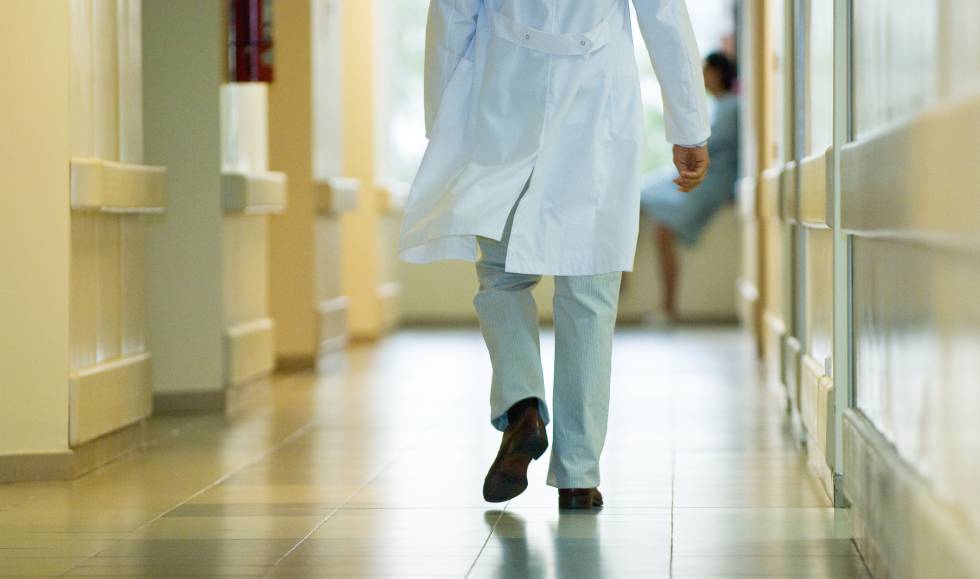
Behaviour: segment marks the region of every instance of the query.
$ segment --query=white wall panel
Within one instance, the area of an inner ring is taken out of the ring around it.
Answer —
[[[222,171],[246,173],[250,172],[259,173],[268,171],[268,87],[262,83],[231,83],[221,86],[222,134]]]
[[[944,43],[943,58],[939,60],[943,74],[943,93],[946,98],[955,99],[965,95],[975,94],[980,88],[980,12],[980,3],[975,0],[946,0],[940,3],[942,14],[940,41]]]
[[[976,494],[977,483],[980,479],[980,354],[980,303],[974,298],[980,295],[980,261],[976,254],[947,254],[941,260],[933,300],[939,332],[939,359],[940,373],[935,381],[944,393],[934,427],[937,471],[934,478],[940,496],[963,512],[973,525],[975,538],[980,539],[980,498]]]
[[[855,107],[853,113],[857,136],[864,136],[876,129],[906,118],[925,110],[937,100],[939,72],[941,68],[939,36],[939,0],[862,0],[854,3],[853,71]]]
[[[227,330],[225,340],[225,364],[226,378],[230,386],[238,386],[268,375],[273,371],[275,364],[275,351],[274,344],[275,324],[270,318],[259,318],[251,321],[231,326]]]
[[[98,214],[91,212],[73,212],[71,216],[70,315],[70,340],[71,368],[75,369],[88,367],[97,363],[98,319]]]
[[[312,54],[311,66],[313,105],[312,111],[313,129],[312,171],[315,183],[317,212],[314,225],[315,261],[314,292],[318,320],[317,327],[318,357],[343,349],[347,340],[350,299],[344,295],[342,254],[343,250],[342,225],[342,214],[356,208],[362,185],[355,179],[344,179],[343,52],[342,0],[311,0]]]
[[[117,34],[116,2],[112,0],[93,0],[92,9],[92,81],[91,89],[93,97],[92,119],[93,127],[93,156],[103,160],[119,161],[119,68]]]
[[[916,498],[944,511],[929,523],[942,519],[966,525],[954,532],[975,543],[980,536],[980,502],[975,491],[980,475],[980,356],[980,311],[974,296],[980,295],[980,219],[977,184],[980,180],[980,133],[975,129],[980,115],[980,71],[976,32],[979,13],[976,2],[874,1],[855,3],[854,58],[856,140],[842,151],[843,224],[853,236],[853,289],[854,383],[857,410],[891,446],[877,448],[892,462],[881,478],[913,478]],[[868,549],[917,558],[929,557],[928,546],[905,535],[920,522],[908,519],[906,509],[879,515],[878,524],[868,528]],[[883,482],[854,483],[857,510],[869,518],[881,499],[873,494]],[[850,477],[875,466],[867,455],[851,456]],[[899,463],[914,469],[915,477],[902,473]]]
[[[262,83],[230,83],[221,86],[221,132],[224,205],[222,266],[223,310],[225,329],[225,381],[227,385],[238,386],[268,374],[273,368],[275,356],[274,323],[269,317],[269,217],[263,213],[281,210],[286,202],[286,178],[283,173],[268,173],[268,86]]]
[[[340,274],[342,270],[340,246],[341,247],[342,226],[338,214],[318,214],[314,223],[315,244],[315,296],[318,318],[317,327],[318,357],[343,348],[347,338],[347,316],[349,308],[349,300],[343,293],[343,286]]]
[[[142,44],[142,35],[141,0],[116,0],[117,5],[118,67],[118,100],[119,160],[128,163],[142,163],[143,159]]]
[[[127,273],[121,278],[120,301],[121,326],[120,331],[120,353],[124,356],[144,352],[146,348],[146,333],[145,324],[146,320],[145,305],[146,280],[145,271],[145,227],[142,217],[133,215],[119,217],[120,237],[120,270]]]
[[[807,20],[806,53],[806,125],[805,156],[821,153],[833,143],[834,55],[834,17],[832,0],[810,0],[808,4],[809,12]]]
[[[788,125],[787,80],[791,65],[785,44],[787,40],[786,27],[786,0],[771,0],[765,4],[769,10],[768,20],[769,28],[764,33],[768,35],[772,53],[769,62],[771,66],[770,105],[769,109],[770,117],[774,167],[779,167],[790,160],[790,151],[786,133]],[[766,169],[771,167],[760,167]]]
[[[97,363],[106,362],[119,356],[121,352],[121,289],[123,273],[120,266],[121,250],[119,216],[97,214],[96,247],[97,289]],[[135,272],[125,272],[126,275]]]
[[[70,130],[73,156],[63,161],[72,174],[66,202],[71,206],[70,335],[68,346],[71,358],[70,445],[80,445],[139,420],[149,414],[149,360],[145,344],[145,286],[143,220],[136,212],[162,209],[165,199],[165,176],[162,168],[135,165],[142,161],[142,77],[140,1],[136,0],[71,0]]]
[[[976,499],[975,486],[980,477],[980,376],[977,372],[980,337],[980,306],[968,296],[980,295],[980,266],[974,258],[907,242],[865,239],[856,239],[855,244],[854,314],[855,318],[855,377],[858,408],[910,463],[956,508],[970,513],[980,532],[980,500]]]
[[[833,232],[829,229],[807,228],[804,234],[806,257],[805,294],[807,298],[804,305],[806,320],[806,341],[808,353],[823,367],[824,361],[833,355]]]
[[[235,215],[225,218],[224,231],[224,277],[223,281],[225,310],[225,322],[229,326],[268,316],[268,251],[267,247],[268,217],[261,215]]]
[[[342,51],[341,0],[312,0],[312,48],[313,100],[315,104],[313,111],[314,132],[313,137],[313,177],[321,181],[342,175],[343,160]]]
[[[94,118],[93,97],[94,75],[92,49],[92,0],[70,0],[70,78],[71,154],[78,157],[92,157],[94,153],[93,126]]]

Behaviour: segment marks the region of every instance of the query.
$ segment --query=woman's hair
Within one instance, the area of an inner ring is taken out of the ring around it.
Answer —
[[[737,66],[729,57],[720,52],[711,52],[705,59],[705,68],[709,68],[718,72],[724,87],[726,91],[731,91],[734,87],[737,80]]]

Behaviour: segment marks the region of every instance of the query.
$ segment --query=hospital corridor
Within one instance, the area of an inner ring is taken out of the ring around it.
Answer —
[[[354,577],[619,579],[704,577],[970,579],[980,575],[980,2],[965,0],[4,0],[0,31],[0,555],[0,577]],[[711,155],[706,174],[695,178],[699,154]]]
[[[487,505],[479,494],[486,463],[499,441],[486,424],[485,391],[489,368],[480,335],[468,330],[416,330],[397,333],[379,346],[353,348],[342,372],[317,378],[307,373],[277,377],[266,404],[231,423],[216,415],[151,418],[146,428],[146,448],[75,481],[0,487],[5,575],[129,576],[416,577],[663,577],[670,576],[869,577],[853,544],[847,512],[836,512],[795,446],[777,402],[757,385],[751,348],[736,330],[690,329],[671,335],[628,330],[617,337],[616,388],[602,476],[607,502],[600,515],[557,512],[552,489],[543,485],[544,467],[536,463],[531,470],[532,488],[509,504]],[[547,336],[541,347],[546,357],[554,348]],[[430,364],[439,359],[440,375],[431,377]]]

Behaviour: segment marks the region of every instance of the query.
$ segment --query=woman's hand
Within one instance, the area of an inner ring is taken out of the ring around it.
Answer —
[[[673,146],[673,157],[674,163],[680,176],[673,181],[682,192],[690,192],[700,184],[706,176],[710,161],[707,146],[695,147],[685,147],[678,145]]]

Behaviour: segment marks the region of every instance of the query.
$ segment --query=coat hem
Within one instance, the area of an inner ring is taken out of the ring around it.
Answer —
[[[476,237],[493,238],[489,236],[472,234],[454,234],[439,237],[407,247],[403,246],[399,251],[399,258],[405,262],[419,265],[443,261],[457,260],[471,262],[477,262],[478,254]],[[565,263],[556,267],[539,267],[525,260],[508,260],[505,266],[505,273],[556,276],[588,276],[619,272],[632,272],[634,259],[611,260],[587,264],[581,263]]]

